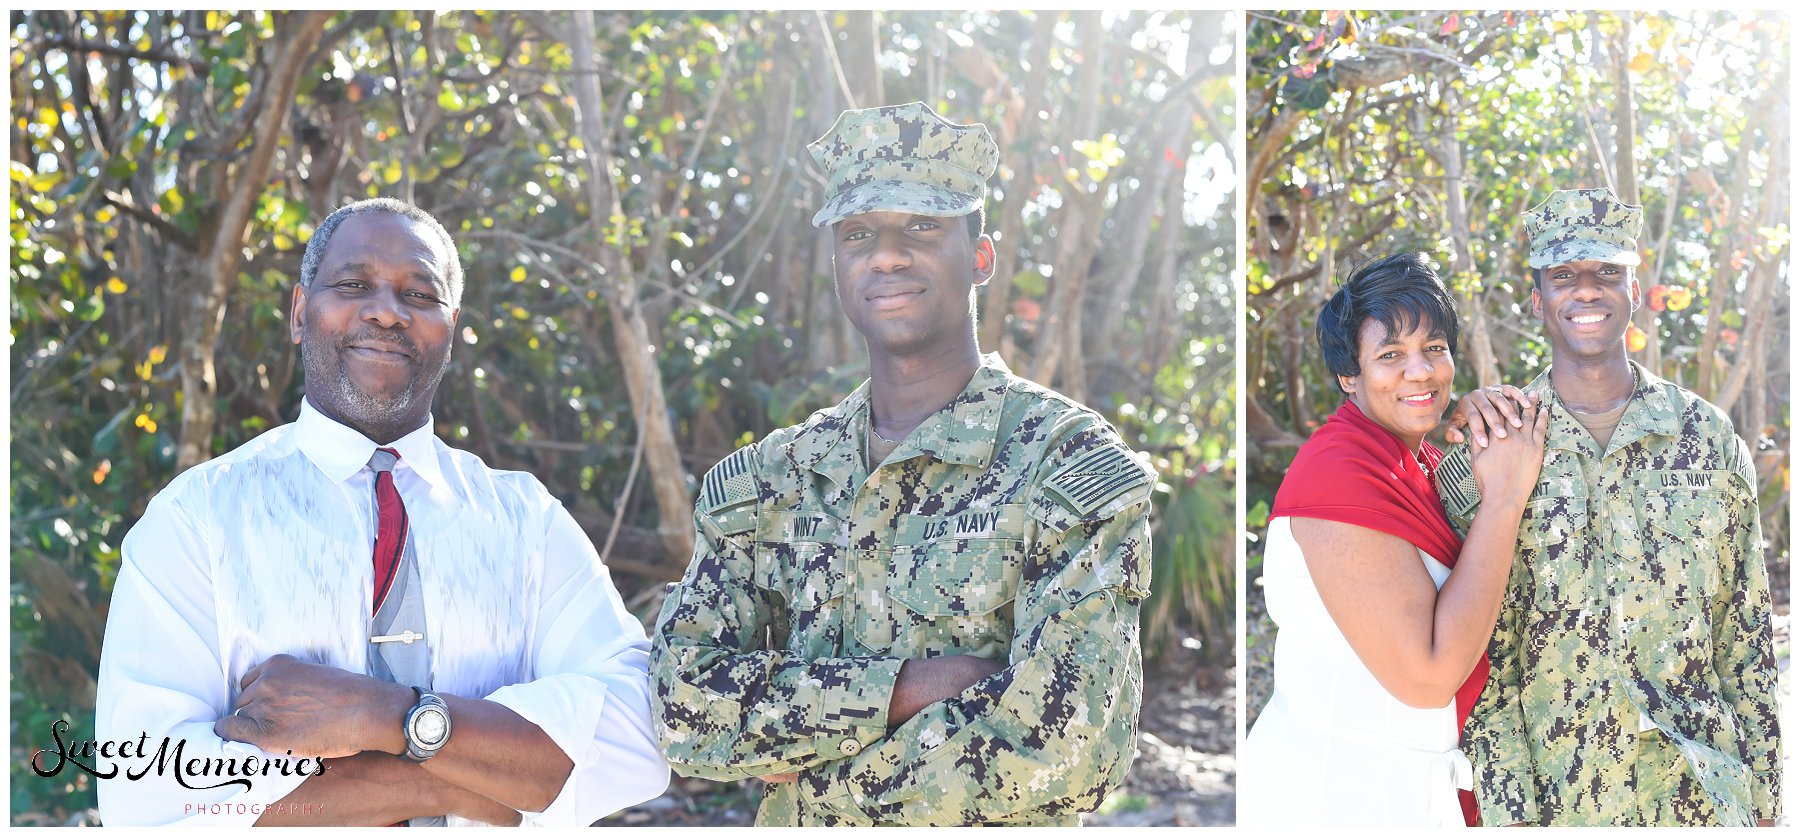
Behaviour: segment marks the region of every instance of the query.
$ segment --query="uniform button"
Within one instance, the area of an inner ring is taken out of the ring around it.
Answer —
[[[839,749],[842,754],[846,756],[854,756],[862,750],[862,746],[856,739],[845,739],[839,744]]]

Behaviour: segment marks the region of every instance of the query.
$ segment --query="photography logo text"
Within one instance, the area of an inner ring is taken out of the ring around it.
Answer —
[[[64,739],[70,725],[66,720],[57,720],[51,727],[54,749],[34,752],[30,767],[40,777],[55,777],[71,765],[98,779],[113,779],[119,776],[121,765],[125,766],[122,777],[133,782],[152,774],[160,777],[173,774],[181,786],[193,790],[206,790],[236,785],[250,791],[253,778],[272,775],[289,776],[310,776],[325,770],[322,758],[286,756],[269,758],[256,755],[206,758],[185,756],[186,740],[166,736],[157,742],[153,753],[147,732],[134,739],[98,741]],[[114,761],[103,771],[96,767],[96,758]]]

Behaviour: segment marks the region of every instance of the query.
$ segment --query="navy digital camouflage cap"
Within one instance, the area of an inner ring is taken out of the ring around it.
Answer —
[[[813,218],[814,227],[825,227],[853,215],[873,211],[894,211],[941,217],[963,216],[982,208],[987,189],[986,180],[998,168],[998,146],[983,123],[960,125],[947,121],[920,101],[902,105],[844,111],[826,134],[807,147],[829,180],[826,204]]]
[[[1640,263],[1637,238],[1642,224],[1642,206],[1621,203],[1608,188],[1556,190],[1546,200],[1523,215],[1522,220],[1529,243],[1528,267],[1538,269],[1585,260],[1594,260],[1635,267]]]

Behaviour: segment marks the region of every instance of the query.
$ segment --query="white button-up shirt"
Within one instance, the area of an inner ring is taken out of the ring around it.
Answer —
[[[377,444],[307,405],[296,423],[274,429],[231,452],[183,473],[158,495],[126,537],[105,634],[98,684],[95,739],[102,742],[147,739],[151,756],[165,735],[185,744],[184,759],[230,757],[295,758],[216,737],[211,724],[231,711],[244,672],[277,653],[366,674],[372,612],[373,472],[365,467]],[[541,728],[573,762],[574,768],[553,804],[526,823],[584,826],[616,810],[660,795],[669,772],[651,727],[645,633],[623,604],[589,539],[558,501],[530,474],[489,469],[476,455],[450,448],[432,435],[430,422],[390,445],[401,457],[393,473],[416,549],[435,691],[498,702]],[[101,818],[107,824],[245,825],[304,781],[302,776],[256,775],[250,789],[189,790],[169,771],[128,780],[149,758],[98,760],[119,765],[120,775],[97,782]],[[203,776],[190,786],[222,781]]]

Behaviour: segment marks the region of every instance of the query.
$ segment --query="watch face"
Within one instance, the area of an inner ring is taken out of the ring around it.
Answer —
[[[441,744],[447,734],[448,720],[446,714],[438,707],[424,707],[416,714],[413,726],[414,737],[419,745],[428,748]]]

